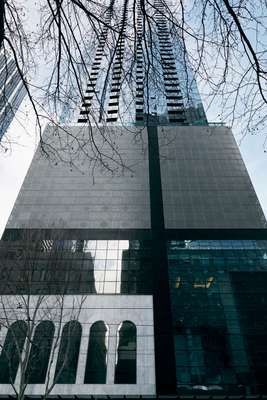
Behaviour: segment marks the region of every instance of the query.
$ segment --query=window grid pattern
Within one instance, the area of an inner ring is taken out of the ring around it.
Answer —
[[[128,13],[128,1],[125,1],[122,13],[121,20],[119,26],[119,36],[116,42],[116,45],[112,71],[110,92],[109,97],[107,109],[107,113],[106,122],[115,122],[118,120],[119,106],[119,100],[120,96],[123,77],[123,64],[125,49],[125,36],[127,23]]]
[[[19,271],[13,267],[12,258],[14,254],[12,249],[6,257],[6,265],[2,265],[0,270],[2,279],[0,287],[0,292],[6,294],[23,294],[27,288],[27,275],[31,281],[31,294],[119,294],[151,294],[152,284],[149,277],[152,272],[151,248],[148,243],[142,241],[112,240],[58,241],[45,241],[41,244],[41,248],[28,255],[27,261],[22,258]],[[31,268],[27,267],[29,260],[32,260]]]
[[[158,124],[171,123],[181,125],[194,123],[198,125],[207,123],[204,111],[192,73],[190,71],[190,88],[188,89],[186,80],[190,67],[184,62],[181,44],[177,38],[172,40],[167,18],[165,16],[165,5],[161,0],[157,0],[147,11],[156,10],[155,14],[150,18],[153,23],[153,38],[150,38],[144,26],[143,16],[141,11],[142,3],[127,0],[122,10],[111,11],[113,6],[108,8],[106,12],[106,26],[103,28],[90,74],[90,80],[84,97],[78,123],[84,123],[90,121],[93,125],[104,122],[110,124],[120,121],[124,124],[143,124],[146,115],[151,113],[159,115]],[[145,35],[150,42],[151,54],[157,54],[156,63],[147,60],[148,54],[143,43]],[[125,23],[128,18],[128,9],[133,7],[135,14],[134,18],[136,24],[134,28]],[[117,32],[113,32],[108,26],[116,27]],[[147,97],[149,91],[152,96]],[[104,48],[107,50],[104,57]]]
[[[108,29],[109,31],[108,25],[110,25],[112,15],[112,11],[110,7],[105,11],[104,25],[99,38],[99,42],[97,46],[94,61],[92,65],[89,80],[90,81],[87,86],[83,100],[82,108],[80,112],[80,116],[77,123],[84,123],[88,122],[89,115],[93,111],[92,109],[94,97],[96,96],[96,85],[100,70],[102,61],[104,56],[104,48],[107,40],[108,34]]]
[[[159,46],[159,51],[163,73],[164,85],[166,97],[168,117],[170,123],[176,123],[185,124],[186,120],[183,101],[180,88],[173,51],[173,46],[171,41],[167,23],[165,17],[164,18],[165,7],[161,0],[155,0],[154,4],[157,11],[155,16]]]
[[[266,287],[267,277],[267,264],[266,241],[218,240],[189,240],[185,241],[168,241],[168,257],[170,292],[173,324],[173,337],[175,350],[177,389],[180,395],[190,394],[205,390],[225,394],[266,393],[267,352],[265,334],[267,327],[266,305],[267,297]]]
[[[3,51],[0,51],[0,140],[5,133],[12,120],[22,101],[26,93],[26,90],[20,78],[19,72],[17,70],[15,61],[9,57],[5,55]]]
[[[143,23],[143,19],[140,2],[137,2],[137,33],[136,56],[136,96],[135,107],[136,117],[135,115],[136,122],[140,122],[144,121],[144,85],[143,87],[144,81],[144,61],[142,44],[144,31]]]

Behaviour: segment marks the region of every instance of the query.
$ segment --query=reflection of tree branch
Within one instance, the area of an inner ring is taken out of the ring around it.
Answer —
[[[181,54],[184,73],[185,97],[190,97],[195,77],[209,90],[209,104],[220,98],[228,119],[230,112],[231,104],[234,103],[230,119],[234,122],[240,121],[240,112],[245,98],[246,116],[250,112],[254,117],[251,121],[245,120],[249,126],[256,125],[264,119],[256,117],[261,113],[265,115],[266,98],[265,79],[266,48],[262,34],[266,27],[266,21],[253,6],[253,2],[249,0],[246,4],[241,0],[237,1],[233,7],[228,0],[221,1],[199,0],[188,3],[182,0],[173,6],[169,6],[167,0],[160,1],[164,8],[164,13],[151,0],[133,0],[133,7],[129,7],[127,18],[123,18],[123,11],[128,8],[126,0],[120,4],[121,10],[113,0],[106,6],[93,0],[86,1],[72,0],[66,4],[60,0],[44,0],[41,9],[41,23],[39,31],[34,33],[34,43],[43,46],[42,50],[51,66],[46,81],[41,84],[38,90],[25,76],[25,65],[29,64],[27,57],[32,52],[30,36],[33,32],[24,32],[24,23],[17,8],[16,0],[6,3],[1,1],[0,16],[0,31],[5,35],[6,41],[11,49],[25,86],[29,100],[34,110],[40,137],[41,122],[40,103],[51,123],[55,124],[64,104],[73,110],[83,95],[83,81],[92,82],[89,67],[96,44],[100,43],[102,30],[106,29],[108,34],[105,44],[106,52],[101,62],[105,59],[105,66],[102,75],[106,89],[110,85],[113,61],[122,36],[125,43],[125,58],[122,70],[122,90],[121,95],[126,106],[119,113],[119,122],[123,124],[125,114],[134,109],[135,88],[136,52],[138,42],[143,51],[145,100],[147,115],[150,111],[149,90],[163,92],[161,71],[162,63],[157,50],[153,44],[157,35],[155,15],[162,15],[167,24],[173,42],[180,43]],[[104,89],[100,95],[94,90],[94,98],[99,105],[101,123],[105,125],[105,105],[108,100]],[[93,137],[92,125],[99,126],[92,109],[88,109],[88,129]],[[40,138],[44,154],[49,157],[57,151],[48,145]],[[136,30],[138,12],[142,19],[143,31],[141,37]],[[251,30],[256,33],[257,43],[249,39]],[[250,96],[245,96],[245,84],[249,84],[253,89],[248,92]],[[266,10],[266,3],[260,0],[258,9]],[[101,163],[105,157],[101,157],[101,149],[95,149]],[[255,95],[257,90],[262,101],[261,106]],[[193,75],[187,67],[188,63],[192,63]],[[110,10],[112,15],[110,20],[105,17]],[[245,74],[252,67],[255,74]],[[1,23],[2,19],[5,24],[5,32]],[[69,134],[68,129],[65,129],[66,138]],[[128,92],[131,96],[123,95]],[[91,145],[95,147],[94,140]],[[242,57],[245,62],[240,61]]]
[[[263,92],[263,91],[260,79],[261,75],[265,76],[266,72],[262,70],[261,66],[260,66],[258,58],[250,42],[241,25],[237,15],[234,11],[232,7],[230,5],[228,0],[223,0],[226,7],[230,15],[231,15],[234,20],[240,34],[241,40],[244,45],[244,50],[245,50],[247,54],[249,59],[251,58],[247,52],[246,46],[247,46],[252,57],[254,61],[256,70],[258,86],[260,91],[260,93],[265,103],[267,103],[267,101]]]

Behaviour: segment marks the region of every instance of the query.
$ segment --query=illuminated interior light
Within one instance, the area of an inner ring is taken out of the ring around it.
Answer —
[[[209,277],[206,281],[202,282],[194,282],[193,284],[193,288],[204,288],[209,289],[211,286],[214,280],[214,277]]]
[[[181,277],[177,277],[175,284],[175,288],[179,288],[180,286],[181,281]]]

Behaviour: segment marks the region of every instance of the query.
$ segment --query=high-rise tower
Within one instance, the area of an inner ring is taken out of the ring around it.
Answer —
[[[97,124],[102,123],[127,125],[138,124],[146,124],[147,115],[158,115],[158,124],[206,124],[206,117],[191,69],[186,63],[186,54],[184,46],[178,37],[170,29],[169,14],[165,15],[167,8],[161,1],[156,1],[146,8],[146,15],[142,9],[142,2],[127,1],[123,3],[111,1],[105,12],[105,25],[100,33],[98,46],[96,47],[90,74],[78,122]],[[133,13],[136,17],[132,22]],[[107,27],[112,26],[113,30]]]
[[[26,93],[26,90],[20,78],[19,72],[18,72],[16,67],[15,60],[10,57],[5,55],[3,51],[0,51],[0,142],[15,115]]]
[[[132,6],[128,1],[116,14],[113,2],[107,7],[105,25],[101,33],[81,114],[77,123],[59,128],[48,126],[44,132],[45,143],[55,150],[50,160],[42,157],[40,148],[35,155],[8,222],[1,245],[1,319],[7,324],[1,340],[3,348],[0,358],[0,388],[3,395],[13,394],[12,382],[18,391],[24,381],[26,395],[67,396],[142,396],[173,395],[216,396],[266,394],[266,361],[267,241],[266,222],[230,128],[208,124],[193,80],[188,88],[179,51],[181,44],[172,37],[164,13],[164,4],[156,0],[151,41],[155,62],[154,74],[147,70],[148,56],[143,47],[141,32],[147,32],[139,13],[141,5],[136,7],[136,39],[134,74],[127,76],[130,50],[127,40],[132,29],[126,21]],[[115,48],[109,26],[117,14],[119,22]],[[105,45],[111,52],[111,62],[105,51]]]

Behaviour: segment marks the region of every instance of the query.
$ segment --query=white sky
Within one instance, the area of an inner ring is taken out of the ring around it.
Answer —
[[[6,146],[8,150],[5,152],[1,146],[0,149],[0,236],[1,236],[23,181],[31,162],[35,150],[37,146],[37,138],[35,132],[34,118],[30,113],[28,118],[25,118],[25,124],[23,127],[15,117],[10,126],[6,137],[3,138],[3,147],[12,137],[12,143]],[[24,101],[21,106],[18,113],[19,115],[22,109],[24,113],[27,109]]]

